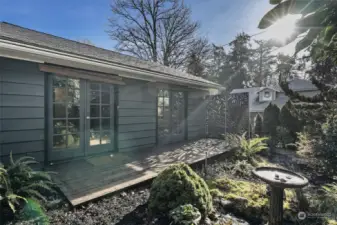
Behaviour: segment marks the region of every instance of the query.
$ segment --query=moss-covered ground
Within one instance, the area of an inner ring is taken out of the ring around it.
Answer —
[[[209,186],[212,194],[214,198],[219,197],[232,202],[233,204],[233,212],[241,216],[250,221],[259,221],[257,220],[267,221],[268,217],[269,204],[266,185],[249,181],[237,180],[225,177],[208,181]],[[295,192],[290,190],[285,190],[284,215],[286,220],[292,221],[296,220],[296,214],[298,211],[297,206],[297,202],[295,196]]]

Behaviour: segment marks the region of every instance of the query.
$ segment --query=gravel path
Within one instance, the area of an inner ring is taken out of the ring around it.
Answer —
[[[134,211],[137,207],[146,203],[148,199],[149,195],[149,189],[150,188],[146,187],[139,188],[120,193],[112,196],[106,197],[102,199],[74,209],[75,210],[70,211],[65,207],[61,209],[49,211],[48,214],[51,224],[62,225],[60,224],[69,225],[79,225],[86,224],[84,225],[103,224],[115,224],[119,222],[124,216]],[[141,224],[139,223],[133,223],[136,224]]]

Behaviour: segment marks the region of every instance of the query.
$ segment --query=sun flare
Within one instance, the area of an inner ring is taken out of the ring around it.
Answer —
[[[283,43],[294,33],[296,26],[296,22],[300,17],[300,15],[288,15],[284,17],[275,22],[268,30],[268,36],[270,36],[270,38],[278,41]]]

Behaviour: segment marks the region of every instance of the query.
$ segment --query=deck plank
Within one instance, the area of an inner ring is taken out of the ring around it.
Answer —
[[[48,170],[57,172],[53,176],[54,180],[69,201],[74,206],[79,205],[89,201],[124,189],[142,182],[155,178],[159,173],[170,165],[179,162],[183,162],[191,164],[204,160],[207,152],[208,157],[213,157],[229,150],[225,147],[210,147],[206,150],[191,143],[184,143],[169,145],[136,152],[126,152],[96,156],[74,161],[59,163],[48,168]]]

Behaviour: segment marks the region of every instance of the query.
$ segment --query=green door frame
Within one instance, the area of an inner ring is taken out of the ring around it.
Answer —
[[[188,138],[188,92],[189,91],[180,89],[176,89],[173,87],[166,88],[168,89],[157,88],[156,97],[156,143],[157,147],[160,143],[159,136],[159,131],[158,126],[159,128],[158,115],[158,94],[160,89],[163,90],[167,90],[169,93],[169,115],[170,113],[169,120],[169,133],[170,139],[169,143],[171,143],[172,135],[172,105],[173,107],[172,100],[172,95],[173,91],[178,91],[183,93],[184,105],[184,124],[183,128],[184,136],[183,140],[187,140]]]
[[[65,149],[53,150],[53,83],[53,79],[54,74],[49,73],[45,73],[45,100],[44,98],[45,106],[45,144],[44,142],[45,150],[45,165],[47,165],[54,161],[70,160],[76,158],[84,157],[88,155],[89,141],[87,135],[90,125],[86,118],[86,112],[88,105],[86,101],[88,98],[88,91],[87,87],[90,81],[91,80],[84,80],[80,79],[81,86],[80,91],[80,96],[85,96],[80,99],[80,121],[81,125],[80,130],[80,147],[75,149]],[[111,151],[104,151],[114,153],[118,151],[118,117],[119,91],[118,85],[113,85],[111,92],[112,95],[110,101],[113,101],[112,108],[113,118],[111,118],[113,125],[109,130],[114,133],[111,136],[111,141],[113,141]],[[96,153],[99,154],[100,152]]]

